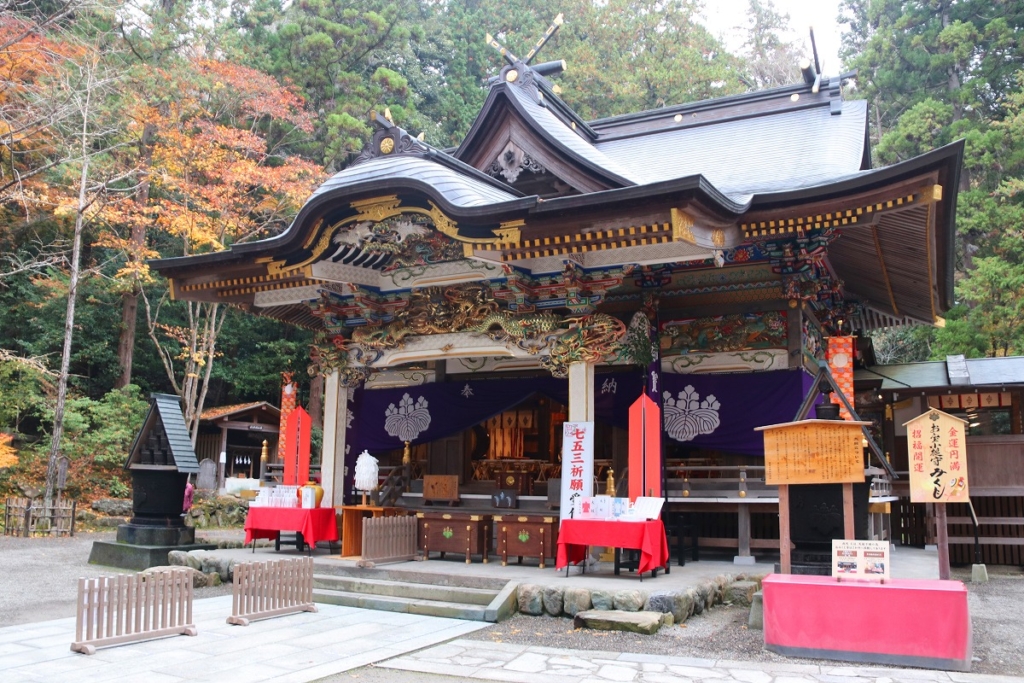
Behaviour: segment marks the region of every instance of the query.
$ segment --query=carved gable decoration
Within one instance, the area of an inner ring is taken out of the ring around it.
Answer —
[[[389,272],[399,269],[455,261],[464,258],[463,247],[459,242],[438,231],[429,217],[413,214],[401,214],[378,222],[364,221],[339,230],[333,237],[332,243],[338,247],[326,258],[332,262],[355,263]]]
[[[510,141],[487,169],[487,173],[494,177],[503,177],[508,183],[515,183],[523,170],[535,174],[542,174],[546,172],[545,168],[527,153]]]

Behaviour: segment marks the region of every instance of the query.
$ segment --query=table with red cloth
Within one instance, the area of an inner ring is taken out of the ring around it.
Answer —
[[[663,522],[659,519],[642,522],[632,521],[618,521],[567,519],[562,521],[558,536],[556,568],[560,569],[584,560],[590,545],[640,550],[638,570],[639,574],[667,566],[669,561],[669,550]]]
[[[318,508],[304,508],[250,507],[245,522],[246,544],[258,538],[276,539],[281,531],[297,532],[302,534],[303,541],[313,546],[319,541],[338,541],[337,523],[334,509],[330,507]]]

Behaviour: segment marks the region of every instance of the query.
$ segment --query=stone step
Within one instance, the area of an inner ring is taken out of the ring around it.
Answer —
[[[415,600],[422,600],[488,606],[501,590],[495,589],[433,584],[385,579],[316,574],[314,578],[314,587],[349,593],[355,593]]]
[[[318,575],[355,578],[356,579],[371,579],[442,586],[452,586],[496,590],[502,590],[507,583],[507,579],[440,572],[410,570],[406,568],[398,569],[389,568],[387,565],[374,567],[361,567],[314,559],[315,571]]]
[[[486,606],[438,600],[430,600],[320,588],[315,588],[313,594],[315,602],[368,609],[426,615],[477,621],[496,621],[488,618]]]

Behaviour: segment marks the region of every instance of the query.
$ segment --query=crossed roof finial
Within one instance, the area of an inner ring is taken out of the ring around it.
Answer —
[[[554,19],[548,28],[534,46],[527,54],[523,63],[529,65],[532,60],[564,22],[563,13],[559,13]],[[486,35],[486,42],[503,56],[509,65],[513,65],[520,60],[506,48],[502,45],[488,32]]]

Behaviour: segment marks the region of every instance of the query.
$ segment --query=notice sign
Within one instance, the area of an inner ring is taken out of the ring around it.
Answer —
[[[768,485],[831,483],[852,483],[864,481],[864,450],[861,426],[871,423],[813,419],[755,428],[763,432],[765,456],[765,480]]]
[[[560,520],[580,516],[583,498],[593,496],[594,470],[594,422],[564,422],[563,427],[561,491],[560,504]]]
[[[969,497],[966,446],[965,438],[967,423],[963,420],[933,408],[927,412],[905,423],[907,429],[909,457],[909,481],[911,502],[927,503],[967,502]]]
[[[834,540],[832,542],[832,576],[840,578],[876,578],[882,580],[888,580],[890,576],[889,557],[889,541],[844,540]]]

